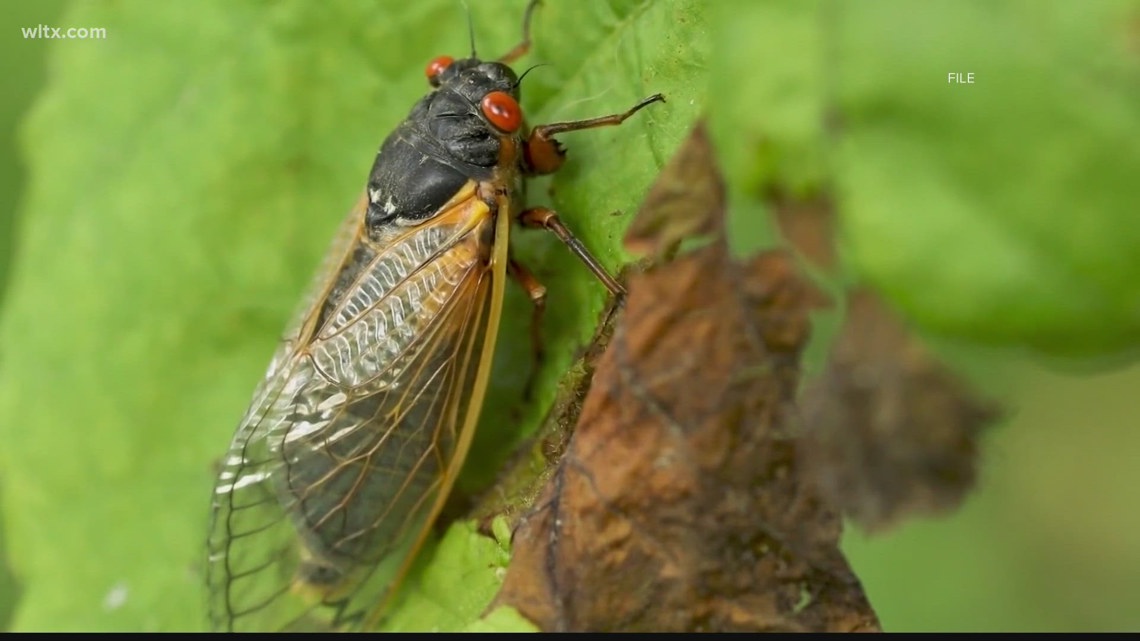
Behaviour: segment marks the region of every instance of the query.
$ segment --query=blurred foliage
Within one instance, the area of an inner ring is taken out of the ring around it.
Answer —
[[[1140,550],[1136,535],[1140,528],[1140,507],[1135,498],[1140,484],[1140,467],[1134,464],[1140,451],[1140,430],[1136,430],[1136,390],[1140,388],[1140,366],[1105,374],[1079,376],[1046,371],[1031,363],[1014,361],[995,366],[983,379],[1008,392],[1002,397],[1017,414],[985,443],[979,492],[954,517],[913,523],[885,538],[869,539],[851,531],[844,546],[886,630],[903,631],[1079,631],[1134,631],[1140,628]]]
[[[721,31],[713,58],[713,129],[735,187],[759,199],[774,190],[803,198],[827,189],[840,209],[845,252],[854,274],[875,284],[896,305],[926,329],[979,342],[1026,346],[1040,353],[1069,357],[1136,355],[1140,323],[1140,228],[1132,220],[1140,200],[1140,109],[1140,55],[1136,50],[1136,0],[968,2],[957,0],[908,3],[895,0],[733,1],[717,3]],[[974,85],[947,82],[954,72],[974,74]]]
[[[34,3],[19,2],[8,0],[0,17],[1,32],[9,36],[0,40],[0,68],[5,82],[5,98],[0,100],[0,311],[3,307],[5,288],[9,267],[15,251],[14,235],[25,176],[25,167],[15,152],[18,123],[31,102],[35,92],[43,83],[43,63],[47,49],[42,42],[34,42],[15,37],[17,26],[31,26],[44,23],[54,23],[62,6],[62,0],[46,0]],[[7,629],[19,592],[19,586],[8,567],[6,549],[6,531],[3,504],[0,501],[0,630]],[[4,354],[0,349],[0,368],[3,368]],[[0,470],[0,485],[4,479]]]
[[[25,124],[20,152],[30,167],[17,242],[20,248],[0,327],[0,478],[10,560],[25,587],[14,629],[181,630],[201,627],[203,536],[212,471],[311,269],[358,191],[378,143],[427,87],[420,70],[435,54],[465,54],[469,41],[462,7],[451,0],[400,3],[375,0],[162,3],[79,1],[60,19],[48,13],[4,13],[4,60],[32,70],[37,56],[50,55],[49,80]],[[530,200],[553,203],[608,266],[621,264],[620,232],[644,191],[705,105],[734,191],[733,234],[740,248],[754,249],[772,239],[763,219],[767,189],[803,195],[836,190],[851,277],[871,280],[925,329],[972,340],[1066,355],[1103,355],[1132,345],[1140,332],[1140,258],[1135,225],[1140,124],[1140,4],[1134,0],[905,3],[897,0],[709,3],[678,0],[546,1],[537,14],[530,63],[548,63],[526,77],[523,102],[532,123],[620,112],[644,95],[661,91],[670,99],[619,128],[565,136],[571,155],[565,172],[530,185]],[[1024,411],[991,442],[980,495],[954,520],[917,524],[883,541],[851,540],[853,560],[886,629],[1135,629],[1140,560],[1134,455],[1140,448],[1132,408],[1140,370],[1078,381],[1005,365],[987,353],[978,382],[1004,390]],[[550,359],[537,375],[536,403],[518,402],[529,364],[526,299],[511,287],[493,390],[461,487],[483,488],[519,438],[532,428],[601,307],[603,291],[554,240],[523,232],[516,249],[552,292],[545,328]],[[459,594],[486,598],[504,558],[458,522],[420,565],[392,622],[399,628],[526,628],[508,611],[474,623],[480,608],[470,601],[443,620]],[[492,56],[516,41],[523,2],[479,1],[470,6],[479,51]],[[107,27],[107,40],[27,41],[16,29],[37,24]],[[8,74],[2,116],[24,110],[32,77]],[[948,84],[946,73],[974,71],[975,85]],[[11,205],[0,211],[0,248],[13,218]],[[23,178],[5,170],[4,202]],[[0,573],[0,616],[10,602]],[[14,167],[15,152],[5,142],[0,157]]]

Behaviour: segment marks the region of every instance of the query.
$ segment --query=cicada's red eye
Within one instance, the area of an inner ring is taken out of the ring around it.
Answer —
[[[432,86],[439,86],[439,76],[455,61],[451,56],[441,55],[431,60],[425,70],[425,74]]]
[[[483,114],[493,126],[505,133],[513,133],[521,127],[523,119],[521,109],[516,100],[506,92],[494,91],[484,97],[481,104]]]

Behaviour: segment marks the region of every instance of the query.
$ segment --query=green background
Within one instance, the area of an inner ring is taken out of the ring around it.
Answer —
[[[764,188],[774,184],[799,197],[834,189],[842,216],[846,277],[874,282],[921,327],[939,336],[938,350],[1014,413],[987,437],[980,488],[959,513],[869,540],[852,531],[845,544],[886,630],[1135,630],[1140,600],[1140,439],[1135,411],[1140,369],[1126,364],[1140,327],[1137,161],[1140,147],[1140,2],[726,2],[706,11],[696,2],[547,2],[537,18],[535,62],[551,62],[528,77],[523,104],[534,121],[599,115],[661,90],[671,101],[625,127],[567,137],[572,161],[558,178],[532,186],[532,197],[553,201],[610,266],[623,260],[617,240],[630,212],[700,110],[707,107],[734,192],[732,227],[742,249],[766,243]],[[0,1],[0,53],[5,88],[0,107],[0,545],[23,590],[21,601],[10,572],[0,571],[1,627],[28,630],[180,630],[201,626],[200,559],[211,471],[325,240],[356,193],[375,145],[423,88],[422,65],[434,55],[467,50],[462,7],[442,0],[398,12],[379,0],[333,2],[317,13],[300,4],[81,2],[64,14],[61,3]],[[504,558],[497,545],[457,525],[425,562],[392,627],[464,628],[492,592]],[[525,300],[513,291],[492,399],[462,483],[471,490],[486,484],[523,426],[534,426],[542,407],[516,402],[526,363]],[[547,398],[601,305],[601,293],[555,242],[522,237],[519,251],[551,290],[551,363],[539,373],[539,398]],[[521,2],[477,1],[470,8],[481,52],[505,50],[517,32]],[[108,27],[107,41],[26,41],[18,28],[37,25]],[[843,129],[830,134],[819,125],[829,105],[838,105]],[[949,85],[948,71],[976,72],[977,85]],[[517,627],[507,614],[473,625]]]

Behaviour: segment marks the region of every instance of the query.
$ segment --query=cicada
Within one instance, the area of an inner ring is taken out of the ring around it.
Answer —
[[[213,490],[207,566],[211,625],[219,630],[282,630],[372,628],[441,510],[467,453],[488,384],[507,275],[523,283],[539,311],[546,291],[507,251],[511,222],[553,230],[616,296],[623,291],[551,210],[521,206],[522,179],[558,170],[566,155],[555,134],[617,124],[662,96],[652,95],[622,114],[528,128],[519,104],[520,78],[508,65],[527,52],[533,1],[525,12],[522,42],[497,60],[435,58],[425,71],[432,89],[382,143],[358,203],[349,214],[293,326],[288,330],[234,435]]]

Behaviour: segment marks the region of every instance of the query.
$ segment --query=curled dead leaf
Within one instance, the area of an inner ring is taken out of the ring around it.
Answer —
[[[846,320],[823,373],[806,387],[800,402],[804,438],[803,461],[827,497],[868,531],[882,530],[909,516],[940,514],[957,508],[976,482],[979,442],[983,429],[1000,415],[995,405],[976,396],[955,375],[938,362],[892,311],[873,293],[863,288],[849,294]]]
[[[978,439],[984,428],[998,416],[997,406],[973,393],[952,371],[932,356],[917,335],[867,287],[848,290],[844,322],[822,374],[807,383],[799,401],[802,437],[801,460],[825,497],[866,530],[881,531],[908,517],[943,513],[958,507],[977,481]],[[836,270],[835,209],[826,195],[797,199],[774,186],[766,193],[784,238],[804,257],[824,270]]]
[[[673,253],[682,240],[722,233],[725,202],[725,188],[723,180],[715,164],[714,152],[703,121],[699,121],[675,155],[662,170],[625,235],[624,244],[630,252],[660,259]]]
[[[730,258],[721,233],[714,242],[630,279],[627,306],[599,363],[568,448],[532,510],[515,528],[513,558],[496,604],[510,605],[545,630],[677,631],[811,631],[878,630],[878,621],[838,546],[842,522],[838,513],[822,501],[800,471],[797,440],[784,426],[798,382],[800,353],[809,334],[808,313],[818,298],[785,252],[770,252],[741,263]],[[685,196],[683,181],[653,193],[673,193],[657,203],[662,208],[674,199],[690,203],[689,220],[723,217],[723,200]],[[678,227],[666,216],[652,224],[658,230],[692,229],[689,222]],[[695,185],[696,193],[709,194],[709,185]],[[708,168],[688,175],[709,175]],[[678,180],[664,172],[660,180]]]

